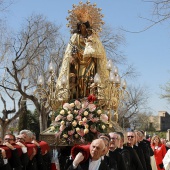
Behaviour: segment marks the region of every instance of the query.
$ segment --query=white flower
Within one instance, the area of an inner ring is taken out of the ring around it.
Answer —
[[[90,126],[87,124],[84,125],[86,129],[87,128]]]
[[[74,113],[77,114],[78,114],[78,110],[74,110]]]
[[[67,119],[68,121],[72,121],[73,117],[72,113],[71,115],[70,113],[68,116],[67,114]]]
[[[101,115],[100,114],[103,112],[101,110],[97,110],[97,114]]]
[[[67,134],[63,134],[64,139],[65,138],[68,138],[68,135]]]
[[[82,125],[83,123],[83,121],[79,121],[79,125]]]
[[[61,111],[60,111],[61,116],[62,115],[66,112],[62,109]]]
[[[84,134],[90,133],[89,132],[89,130],[85,128],[84,130]]]
[[[84,113],[84,116],[87,116],[88,114],[88,112],[86,110]]]
[[[80,132],[80,128],[76,128],[76,132]]]
[[[71,114],[71,111],[66,112],[69,114]]]
[[[103,131],[106,127],[105,125],[102,125],[102,126]]]
[[[87,118],[85,117],[81,120],[85,123],[87,122]]]
[[[70,107],[74,108],[73,107],[75,106],[74,103],[70,103]]]
[[[77,124],[78,123],[74,120],[72,123],[73,126],[75,127]]]
[[[65,125],[65,122],[63,121],[60,122],[61,125]]]

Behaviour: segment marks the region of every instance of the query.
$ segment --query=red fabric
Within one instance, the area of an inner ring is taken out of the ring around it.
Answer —
[[[80,152],[83,154],[84,158],[85,159],[81,162],[84,162],[89,158],[90,154],[90,144],[86,144],[88,145],[75,145],[71,150],[71,154],[73,159],[75,159],[76,155]]]
[[[27,152],[29,157],[31,156],[33,152],[33,149],[34,147],[37,152],[37,146],[35,144],[31,143],[26,143],[24,144],[27,148]]]
[[[51,163],[51,170],[57,170],[56,167],[55,163]]]
[[[39,144],[41,148],[42,154],[45,154],[48,150],[49,152],[50,148],[48,144],[44,141],[40,141]]]
[[[11,156],[11,151],[8,147],[4,145],[0,145],[0,148],[3,148],[5,150],[6,154],[6,158],[10,158]]]
[[[6,154],[6,158],[9,158],[7,159],[11,158],[11,148],[10,150],[7,146],[3,145],[0,145],[0,148],[3,148],[5,150]],[[22,152],[22,151],[19,145],[13,144],[11,145],[15,146],[13,147],[17,149],[19,156],[21,156]]]
[[[23,143],[27,148],[27,152],[29,157],[31,156],[33,152],[33,149],[34,147],[37,152],[37,146],[35,144],[31,143]],[[45,152],[50,150],[50,149],[49,145],[44,141],[40,141],[39,143],[42,151],[42,154],[47,153]],[[11,157],[11,151],[8,147],[4,145],[0,145],[0,148],[3,148],[6,152],[6,157],[9,158]],[[16,144],[13,145],[17,150],[20,157],[22,153],[22,150],[20,146]]]
[[[161,169],[160,169],[159,164],[162,164],[162,161],[167,151],[166,152],[166,148],[164,144],[159,144],[158,146],[158,150],[157,148],[156,150],[154,145],[151,146],[154,151],[154,154],[156,163],[158,170],[163,170]]]

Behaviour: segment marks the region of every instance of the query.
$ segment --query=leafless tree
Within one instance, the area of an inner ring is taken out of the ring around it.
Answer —
[[[161,98],[166,99],[169,103],[170,101],[170,82],[168,81],[165,85],[161,86],[161,88],[163,91],[161,95],[160,94]]]
[[[129,125],[128,126],[135,120],[135,116],[143,111],[143,112],[148,110],[149,109],[147,105],[148,100],[149,96],[148,90],[144,87],[141,87],[129,86],[127,92],[128,90],[128,96],[126,100],[124,101],[123,106],[124,107],[120,107],[119,112],[119,124],[123,126],[127,126],[125,124]]]
[[[123,64],[127,63],[127,60],[125,56],[121,50],[120,49],[121,46],[124,45],[125,45],[125,38],[122,32],[119,32],[115,30],[117,29],[113,29],[111,26],[107,25],[104,25],[103,28],[102,32],[100,34],[101,41],[106,51],[107,56],[108,58],[113,60],[114,63],[119,64]]]
[[[40,117],[40,122],[41,126],[40,127],[41,131],[47,128],[47,116],[49,113],[46,108],[45,109],[38,100],[33,94],[34,89],[35,91],[36,86],[37,78],[39,74],[43,74],[45,78],[45,81],[47,81],[48,73],[43,70],[47,70],[48,65],[51,60],[55,60],[56,64],[61,57],[62,51],[65,47],[64,41],[59,31],[60,27],[55,25],[52,23],[46,20],[46,18],[41,15],[35,15],[28,18],[26,25],[12,41],[10,61],[13,61],[6,66],[5,67],[5,71],[6,69],[5,75],[1,81],[2,82],[0,85],[1,87],[10,93],[10,91],[17,91],[24,99],[32,101],[34,104]],[[51,56],[51,51],[55,49],[59,53],[55,53],[55,55]]]

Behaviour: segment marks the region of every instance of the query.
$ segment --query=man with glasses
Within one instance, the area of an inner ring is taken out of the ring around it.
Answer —
[[[15,145],[15,140],[16,140],[14,135],[12,134],[6,134],[4,138],[4,141],[3,145],[5,145],[9,148],[11,152],[11,156],[8,161],[9,161],[9,163],[12,169],[15,170],[22,170],[22,166],[18,152]]]
[[[144,170],[141,162],[134,148],[134,146],[136,142],[136,137],[134,132],[133,131],[129,131],[128,133],[127,131],[127,143],[125,143],[124,147],[129,151],[132,162],[131,166],[131,170]]]
[[[121,139],[119,134],[116,132],[113,132],[109,133],[109,135],[111,140],[110,143],[109,157],[110,161],[110,168],[114,170],[126,170],[125,167],[126,169],[125,161],[124,161],[119,149],[121,140],[119,139]]]

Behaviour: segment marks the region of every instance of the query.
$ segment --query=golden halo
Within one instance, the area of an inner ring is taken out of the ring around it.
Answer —
[[[66,25],[71,28],[71,31],[73,31],[77,29],[77,23],[81,22],[82,23],[89,22],[92,29],[96,32],[100,32],[102,30],[101,28],[104,23],[102,19],[103,17],[104,16],[100,13],[102,9],[96,7],[96,4],[90,4],[90,1],[87,1],[87,2],[83,4],[83,2],[79,2],[79,5],[77,5],[73,4],[73,9],[68,11],[69,15],[66,19],[67,19],[69,23]]]

